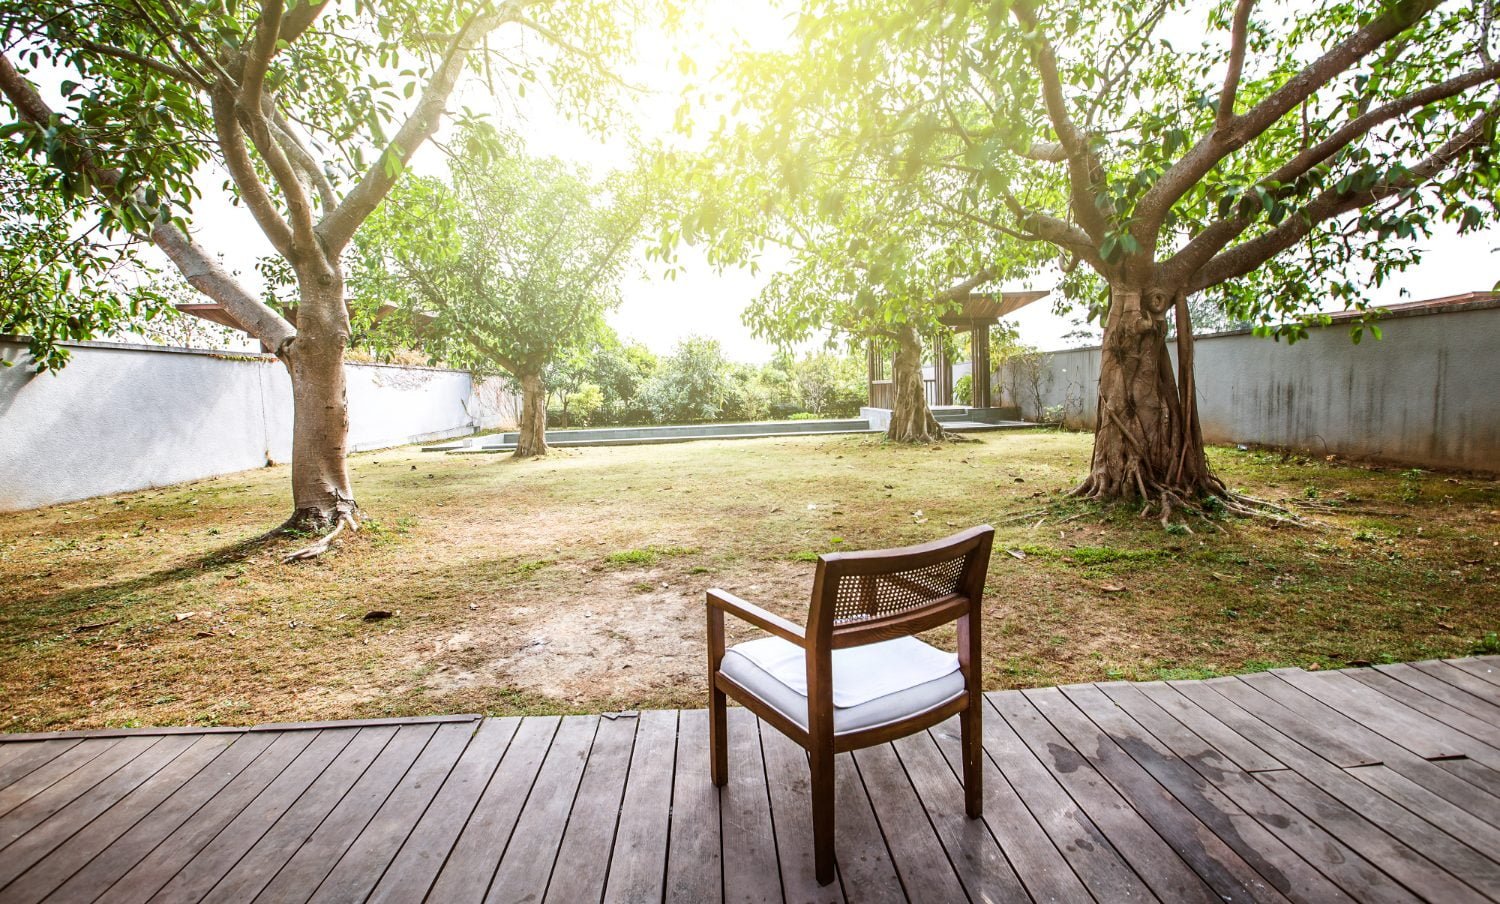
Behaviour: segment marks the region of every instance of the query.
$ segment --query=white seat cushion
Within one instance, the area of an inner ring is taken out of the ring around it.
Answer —
[[[834,733],[857,731],[902,719],[950,701],[966,689],[956,654],[943,652],[910,636],[889,641],[832,651]],[[806,730],[808,711],[805,650],[780,638],[770,637],[739,644],[726,652],[720,671]]]

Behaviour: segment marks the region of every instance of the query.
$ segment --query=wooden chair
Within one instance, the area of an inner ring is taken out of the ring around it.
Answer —
[[[994,532],[986,524],[928,544],[896,549],[821,555],[814,578],[806,629],[717,588],[707,591],[712,781],[721,788],[728,779],[726,697],[731,697],[808,750],[810,764],[816,874],[820,885],[834,880],[834,754],[883,743],[960,715],[966,811],[970,819],[981,816],[981,601]],[[957,621],[957,670],[952,657],[921,642],[911,635]],[[774,635],[725,649],[724,619],[726,612]],[[835,694],[847,684],[846,704],[835,704]],[[945,676],[923,679],[921,673],[936,674],[947,668]]]

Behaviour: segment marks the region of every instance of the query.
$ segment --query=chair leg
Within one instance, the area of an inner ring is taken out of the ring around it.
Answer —
[[[720,787],[726,785],[728,778],[727,737],[727,706],[726,694],[714,687],[710,695],[710,734],[711,778],[714,785]]]
[[[834,810],[835,794],[835,773],[833,753],[831,749],[810,751],[811,787],[816,878],[819,885],[827,885],[834,881],[836,875],[834,838],[835,820]]]
[[[961,714],[961,743],[963,755],[963,781],[965,792],[966,815],[972,819],[982,816],[982,763],[984,755],[982,744],[982,704],[976,705],[977,701],[971,696],[969,705]]]

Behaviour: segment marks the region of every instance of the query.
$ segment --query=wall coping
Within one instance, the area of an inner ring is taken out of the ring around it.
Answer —
[[[1386,307],[1375,319],[1376,323],[1407,318],[1500,308],[1500,292],[1472,292],[1449,296],[1395,304]],[[1332,323],[1310,327],[1311,330],[1329,329],[1354,320],[1362,316],[1360,311],[1347,310],[1329,314]],[[1195,334],[1194,343],[1217,338],[1224,338],[1253,334],[1253,328],[1241,328],[1210,333]],[[1100,350],[1103,346],[1095,344],[1046,351],[1044,354],[1059,354],[1071,352]]]
[[[193,355],[232,360],[242,360],[267,363],[279,361],[274,354],[258,352],[217,349],[208,349],[103,340],[62,340],[57,345],[74,348],[150,353]],[[471,371],[453,368],[357,361],[345,361],[345,366],[384,368],[411,371],[428,371],[446,373],[464,373],[473,375]],[[0,334],[0,345],[26,345],[29,337],[13,334]]]

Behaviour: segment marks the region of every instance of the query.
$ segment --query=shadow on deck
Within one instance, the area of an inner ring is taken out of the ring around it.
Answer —
[[[731,710],[731,782],[721,793],[709,784],[705,711],[654,711],[610,716],[434,719],[0,736],[0,902],[35,901],[721,901],[1363,901],[1500,899],[1500,657],[1319,673],[1291,670],[1195,682],[1113,683],[991,693],[985,719],[985,819],[964,819],[956,725],[838,758],[838,882],[821,889],[813,883],[806,762],[799,749],[743,710]]]

